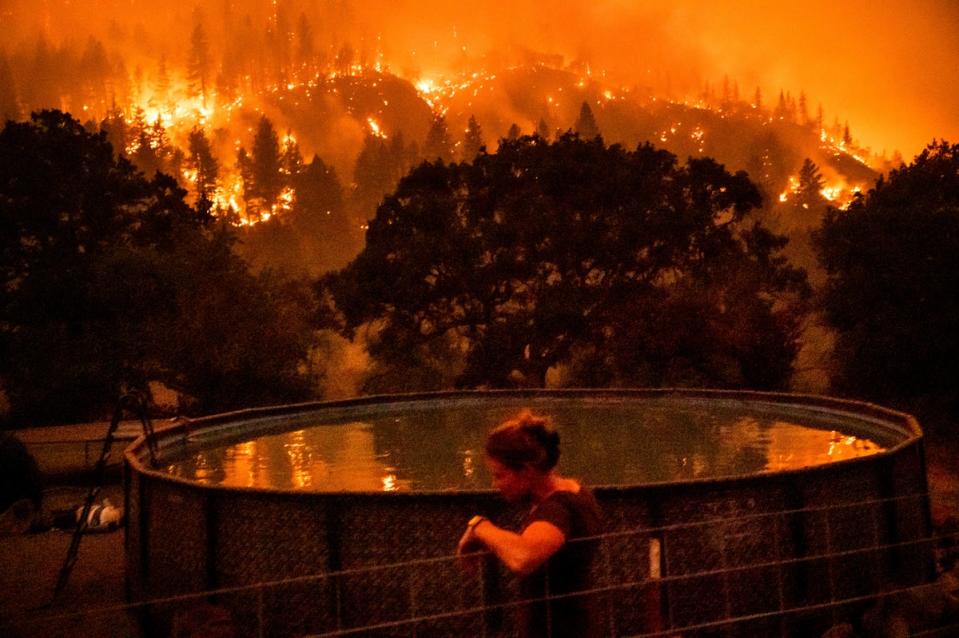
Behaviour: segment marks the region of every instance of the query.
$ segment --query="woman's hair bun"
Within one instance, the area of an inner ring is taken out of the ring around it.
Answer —
[[[486,447],[486,454],[513,469],[520,469],[526,465],[542,471],[548,471],[555,467],[559,459],[560,452],[559,448],[560,436],[547,417],[533,414],[529,409],[524,410],[495,427],[488,436]]]

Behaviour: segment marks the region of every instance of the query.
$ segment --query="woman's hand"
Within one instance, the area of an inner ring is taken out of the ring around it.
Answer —
[[[472,576],[477,574],[481,566],[482,556],[478,553],[485,549],[483,543],[476,537],[475,530],[476,525],[468,525],[465,531],[459,541],[456,552],[460,569],[468,575]]]

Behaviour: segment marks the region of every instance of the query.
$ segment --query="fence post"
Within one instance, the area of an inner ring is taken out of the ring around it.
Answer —
[[[256,588],[257,594],[257,608],[258,638],[264,638],[265,635],[264,630],[264,619],[263,596],[263,586],[261,585]]]

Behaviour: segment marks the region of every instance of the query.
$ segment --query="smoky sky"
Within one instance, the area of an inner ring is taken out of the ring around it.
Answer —
[[[310,18],[315,36],[333,46],[347,41],[369,60],[378,55],[395,72],[412,80],[520,63],[534,54],[560,55],[563,64],[579,63],[613,85],[646,87],[675,99],[694,98],[708,81],[716,87],[726,76],[738,85],[742,97],[751,97],[758,86],[767,105],[774,104],[780,90],[805,93],[812,110],[822,103],[827,121],[849,122],[853,137],[876,152],[900,150],[908,159],[934,138],[959,141],[959,3],[954,0],[853,0],[843,1],[813,0],[791,3],[734,0],[643,2],[636,0],[508,0],[453,3],[446,0],[227,0],[205,3],[129,0],[0,0],[0,48],[8,51],[35,38],[39,30],[52,40],[81,40],[87,33],[116,40],[116,45],[137,61],[160,55],[174,61],[185,56],[191,18],[197,7],[204,14],[215,43],[223,12],[265,23],[282,11],[290,16],[291,29],[300,13]]]

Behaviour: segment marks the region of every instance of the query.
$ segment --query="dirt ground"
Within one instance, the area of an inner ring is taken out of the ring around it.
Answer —
[[[108,532],[86,534],[82,538],[77,559],[65,588],[54,601],[53,594],[72,539],[70,531],[52,530],[0,538],[0,629],[8,624],[14,628],[13,633],[20,636],[50,636],[51,625],[30,623],[28,619],[56,616],[87,609],[125,604],[124,559],[124,533],[122,529]],[[60,487],[45,492],[45,508],[68,508],[83,501],[87,490],[80,487]],[[115,483],[105,487],[99,496],[109,498],[115,504],[123,504],[122,486]],[[74,619],[65,619],[52,626],[60,628],[51,635],[84,635],[88,632],[73,633],[67,629],[74,624]]]

